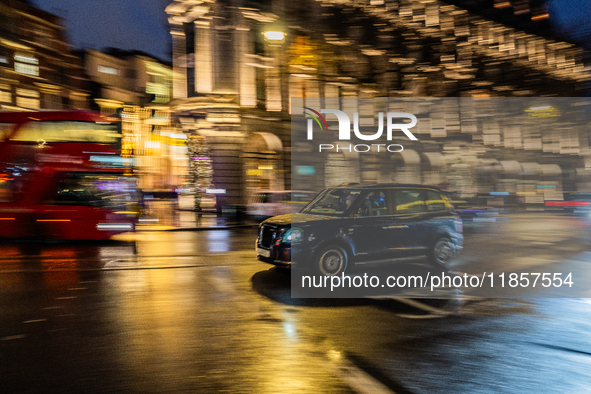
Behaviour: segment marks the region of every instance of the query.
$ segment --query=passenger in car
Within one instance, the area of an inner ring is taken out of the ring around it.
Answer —
[[[345,199],[344,204],[339,208],[341,208],[340,210],[344,211],[348,209],[353,203],[356,197],[354,194],[348,194],[346,198]]]

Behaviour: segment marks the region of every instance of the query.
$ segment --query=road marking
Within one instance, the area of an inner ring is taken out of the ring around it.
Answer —
[[[75,296],[71,296],[67,297],[60,297],[56,298],[56,300],[60,300],[73,299],[78,298]]]
[[[444,317],[452,314],[453,312],[446,310],[434,307],[415,300],[406,298],[388,297],[370,297],[368,298],[379,300],[393,300],[398,302],[403,303],[418,309],[431,313],[433,315],[422,315],[420,316],[404,314],[397,314],[397,316],[404,317],[420,319],[421,318],[435,318]]]
[[[47,319],[35,319],[33,320],[29,320],[21,322],[24,324],[33,323],[48,321],[47,320]]]
[[[77,288],[72,288],[66,289],[69,291],[85,290],[88,288],[84,287],[79,287]]]
[[[64,308],[64,306],[52,306],[48,307],[42,308],[42,310],[46,310],[59,309]]]
[[[116,259],[106,260],[101,268],[66,268],[58,267],[49,269],[45,268],[32,268],[4,269],[0,267],[0,273],[35,273],[51,271],[52,272],[92,272],[107,271],[130,270],[176,269],[181,268],[199,268],[211,266],[209,262],[212,258],[226,258],[232,255],[228,253],[217,253],[212,255],[202,254],[175,256],[166,255],[158,256],[137,256],[132,259]],[[167,258],[173,258],[180,262],[174,265],[168,265]],[[79,262],[96,261],[93,259],[78,259]],[[98,281],[86,281],[78,283],[95,283]],[[138,257],[142,260],[136,261]],[[29,260],[18,260],[24,262]],[[181,262],[184,260],[188,261],[185,263]],[[3,259],[0,259],[1,264]]]
[[[327,356],[331,362],[329,368],[333,374],[349,385],[356,392],[363,394],[394,394],[394,391],[393,391],[369,374],[356,366],[345,357],[341,356],[340,352],[334,351],[330,351]]]
[[[407,304],[407,305],[412,306],[418,309],[433,313],[437,315],[447,315],[451,314],[451,312],[422,303],[411,299],[403,298],[397,298],[396,301]]]
[[[0,338],[0,341],[5,341],[18,339],[22,339],[26,337],[26,335],[25,334],[22,334],[18,335],[8,336]]]
[[[401,314],[396,314],[397,317],[405,318],[410,319],[432,319],[444,317],[444,315],[433,314],[423,315],[419,315]]]

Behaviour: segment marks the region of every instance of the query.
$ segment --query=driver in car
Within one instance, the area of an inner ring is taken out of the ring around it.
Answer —
[[[348,194],[344,201],[339,208],[340,211],[345,211],[351,206],[354,201],[356,197],[354,194]]]

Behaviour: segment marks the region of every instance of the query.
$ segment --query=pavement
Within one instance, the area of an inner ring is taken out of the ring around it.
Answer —
[[[136,228],[137,231],[195,231],[209,229],[222,229],[242,227],[250,227],[257,226],[258,222],[251,219],[238,217],[234,214],[220,214],[210,211],[198,212],[194,210],[179,207],[176,201],[172,200],[151,201],[146,207],[144,214],[140,217],[139,222]]]

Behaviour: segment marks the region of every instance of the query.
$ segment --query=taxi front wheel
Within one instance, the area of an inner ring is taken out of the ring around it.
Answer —
[[[332,245],[322,249],[317,255],[316,262],[316,269],[321,275],[330,276],[338,275],[346,271],[348,260],[348,256],[346,251],[341,247],[336,245]]]

